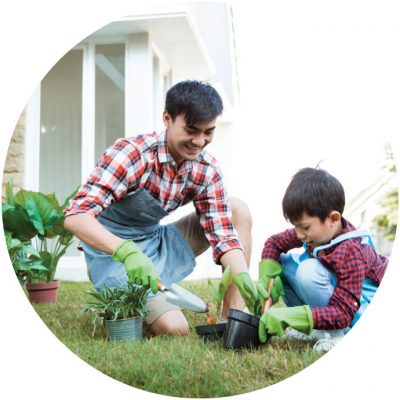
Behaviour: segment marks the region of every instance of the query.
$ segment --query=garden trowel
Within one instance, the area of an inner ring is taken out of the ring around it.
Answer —
[[[203,313],[208,311],[207,305],[198,297],[189,291],[176,284],[172,284],[171,287],[167,288],[161,283],[163,282],[158,281],[158,290],[164,293],[166,296],[167,301],[184,309],[199,313]]]

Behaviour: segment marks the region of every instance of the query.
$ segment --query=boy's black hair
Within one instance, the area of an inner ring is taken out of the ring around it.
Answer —
[[[324,221],[332,211],[339,211],[342,215],[345,204],[345,195],[343,186],[337,179],[324,170],[311,168],[305,168],[298,171],[293,177],[285,193],[282,203],[284,217],[291,222],[299,219],[304,212],[313,217],[319,217],[321,221]]]
[[[178,83],[169,89],[166,95],[165,109],[174,121],[178,115],[183,115],[187,125],[194,126],[200,123],[206,123],[211,121],[218,117],[222,113],[223,107],[222,99],[216,90],[209,84],[205,82],[192,80],[188,80]]]

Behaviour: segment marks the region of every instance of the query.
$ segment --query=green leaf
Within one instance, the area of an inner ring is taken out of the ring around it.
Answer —
[[[215,300],[217,302],[218,295],[216,290],[211,280],[209,278],[208,280],[208,289],[211,296],[213,300]]]
[[[14,237],[19,239],[22,241],[27,241],[34,237],[37,232],[27,212],[23,206],[19,204],[17,204],[6,211],[3,215],[3,222],[5,230],[6,230],[12,233]]]
[[[231,267],[229,264],[225,269],[221,279],[218,286],[217,304],[220,305],[222,304],[222,301],[227,289],[231,285],[232,281],[232,272]]]
[[[14,207],[14,206],[7,203],[2,203],[2,215],[4,215],[9,209],[13,209]]]
[[[43,230],[45,231],[53,228],[54,225],[58,220],[61,214],[57,209],[54,209],[52,205],[48,200],[44,194],[35,192],[31,194],[37,206],[38,211],[43,225]]]

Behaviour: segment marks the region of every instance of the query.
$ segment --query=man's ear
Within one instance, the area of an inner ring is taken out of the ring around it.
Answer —
[[[169,128],[170,126],[171,121],[172,123],[172,119],[168,112],[165,110],[164,109],[163,116],[163,121],[165,128]]]
[[[332,225],[336,225],[337,224],[341,221],[341,217],[342,217],[340,212],[336,211],[332,211],[329,215],[329,219]]]

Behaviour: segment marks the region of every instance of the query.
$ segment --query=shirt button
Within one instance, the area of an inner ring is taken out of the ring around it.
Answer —
[[[359,304],[356,302],[354,302],[354,306],[357,306]]]

